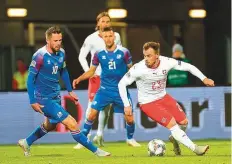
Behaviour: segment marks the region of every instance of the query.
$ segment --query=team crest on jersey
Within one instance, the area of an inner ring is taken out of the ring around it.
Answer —
[[[163,75],[164,74],[167,74],[167,70],[162,70]]]
[[[102,56],[102,59],[106,59],[106,56]]]
[[[121,54],[117,54],[117,59],[120,59],[122,57]]]
[[[60,57],[59,60],[59,62],[63,62],[63,57]]]
[[[51,61],[49,60],[48,59],[47,64],[51,64]]]

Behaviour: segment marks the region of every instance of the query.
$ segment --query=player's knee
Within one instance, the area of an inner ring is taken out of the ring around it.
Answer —
[[[49,124],[45,123],[42,125],[47,132],[55,130],[56,126],[56,124]]]
[[[188,125],[188,119],[186,117],[184,120],[179,122],[180,125]]]
[[[46,120],[42,125],[47,132],[55,130],[57,124],[52,124],[48,121],[50,120]]]
[[[176,120],[175,121],[174,117],[172,117],[168,124],[167,123],[166,128],[170,129],[171,128],[176,125],[177,125]]]
[[[98,112],[97,110],[91,109],[91,110],[87,118],[89,119],[87,120],[94,121],[96,119]]]
[[[77,122],[72,120],[72,121],[69,122],[68,126],[69,130],[74,131],[76,131],[78,129],[78,125]]]
[[[126,122],[128,125],[132,125],[134,122],[134,120],[133,115],[127,115],[125,116]]]

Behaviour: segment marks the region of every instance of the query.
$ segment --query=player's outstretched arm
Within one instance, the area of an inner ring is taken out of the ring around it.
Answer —
[[[185,71],[189,71],[192,74],[197,77],[207,86],[214,86],[214,81],[206,77],[198,68],[191,64],[184,62],[175,60],[174,62],[178,63],[179,64],[175,64],[174,69],[179,70]]]
[[[97,66],[92,65],[88,71],[84,73],[76,79],[73,80],[73,87],[75,90],[76,86],[77,85],[82,81],[87,79],[93,76],[96,70]]]

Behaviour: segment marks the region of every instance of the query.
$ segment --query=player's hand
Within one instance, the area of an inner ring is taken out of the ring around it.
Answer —
[[[131,116],[132,114],[132,110],[131,106],[127,106],[129,107],[124,107],[125,116],[126,115],[127,115]]]
[[[203,83],[207,86],[215,86],[214,81],[211,79],[205,78],[203,81]]]
[[[69,91],[69,95],[73,98],[75,102],[78,101],[78,97],[77,96],[72,90],[70,93]]]
[[[41,109],[42,108],[45,106],[38,104],[40,103],[33,103],[35,104],[31,104],[31,106],[34,110],[34,111],[38,112],[42,114],[44,114]]]
[[[74,79],[72,84],[74,89],[76,89],[76,85],[78,85],[80,81],[79,81],[78,77],[77,79]]]

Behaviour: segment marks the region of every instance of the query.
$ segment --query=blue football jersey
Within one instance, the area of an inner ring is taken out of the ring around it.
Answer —
[[[30,63],[29,72],[35,74],[36,74],[35,80],[34,83],[34,94],[35,98],[48,99],[59,97],[60,91],[60,87],[59,82],[61,71],[66,67],[65,60],[65,53],[63,49],[62,49],[58,52],[56,54],[52,54],[50,53],[46,50],[46,46],[45,46],[41,48],[33,55],[31,65]]]
[[[128,70],[128,69],[127,65],[132,63],[132,57],[130,54],[129,50],[121,46],[117,46],[115,50],[111,52],[110,52],[106,50],[102,50],[96,53],[95,54],[92,61],[92,65],[97,66],[100,64],[102,69],[102,72],[100,77],[101,79],[101,87],[105,88],[108,90],[118,91],[118,84],[121,79],[126,73]]]

